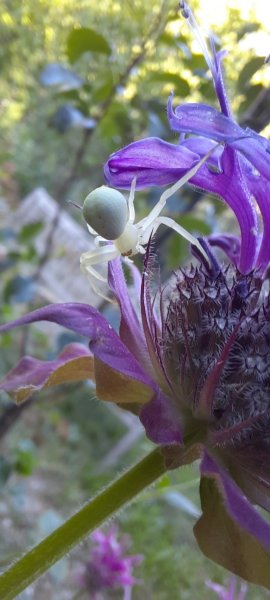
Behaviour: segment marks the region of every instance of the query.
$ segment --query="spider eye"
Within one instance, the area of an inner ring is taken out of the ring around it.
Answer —
[[[89,193],[84,202],[82,209],[83,215],[85,220],[91,228],[92,228],[101,236],[108,240],[115,240],[123,233],[129,217],[129,214],[127,202],[123,194],[116,190],[106,186],[102,186]]]

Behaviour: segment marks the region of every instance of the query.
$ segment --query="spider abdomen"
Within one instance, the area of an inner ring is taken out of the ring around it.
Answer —
[[[102,186],[89,193],[84,202],[82,210],[84,218],[88,225],[95,230],[95,232],[107,240],[116,240],[124,231],[129,218],[129,214],[127,202],[123,194],[117,190],[106,186]]]

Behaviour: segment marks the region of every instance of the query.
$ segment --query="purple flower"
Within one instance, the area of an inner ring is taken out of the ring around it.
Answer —
[[[256,134],[241,130],[230,116],[220,68],[221,56],[214,52],[211,67],[222,113],[211,109],[198,104],[192,121],[189,104],[174,111],[169,104],[169,117],[172,124],[185,134],[182,123],[198,137],[184,138],[177,147],[153,138],[132,144],[112,156],[105,169],[108,179],[119,187],[128,187],[135,175],[139,186],[170,183],[179,179],[221,138],[226,148],[219,148],[191,180],[193,184],[220,195],[237,215],[242,239],[226,234],[200,241],[205,254],[192,247],[198,263],[178,270],[162,289],[158,284],[150,243],[147,248],[143,278],[132,265],[133,301],[127,287],[119,258],[110,262],[108,284],[119,305],[121,317],[118,335],[102,315],[89,305],[71,303],[46,306],[1,327],[2,331],[43,320],[57,323],[89,339],[89,350],[78,344],[53,361],[43,362],[25,358],[0,382],[0,386],[21,401],[36,389],[77,378],[94,378],[99,399],[113,401],[138,414],[150,440],[161,447],[168,468],[176,468],[200,458],[202,514],[194,529],[199,546],[206,555],[247,580],[270,587],[270,526],[252,506],[256,504],[270,512],[270,350],[270,319],[269,274],[265,269],[270,258],[269,182],[266,175],[270,173],[268,142]],[[227,266],[220,265],[212,252],[214,246],[222,247],[229,260]],[[261,211],[264,229],[258,234],[254,196]],[[182,9],[195,26],[186,5],[182,2]]]
[[[133,143],[112,154],[105,165],[104,171],[107,182],[117,188],[129,188],[132,180],[136,176],[136,188],[145,188],[152,185],[164,185],[174,183],[192,167],[218,142],[223,142],[225,147],[219,147],[190,180],[191,184],[220,197],[234,212],[240,227],[241,239],[239,250],[234,256],[234,263],[242,273],[247,273],[253,268],[258,267],[262,270],[267,266],[270,259],[270,230],[269,207],[270,181],[270,142],[252,130],[241,128],[234,119],[231,113],[222,75],[221,64],[225,52],[216,52],[214,42],[210,37],[212,55],[211,55],[186,2],[181,2],[182,13],[189,23],[201,46],[212,75],[214,86],[220,106],[220,111],[206,104],[194,103],[186,103],[173,108],[173,95],[168,100],[168,120],[172,130],[180,134],[179,144],[171,144],[157,138],[147,138]],[[256,202],[259,208],[263,227],[259,228],[256,210]],[[216,239],[217,246],[222,244]]]
[[[206,581],[207,587],[215,592],[220,600],[244,600],[247,590],[247,586],[245,583],[241,583],[239,593],[237,591],[236,581],[235,577],[231,577],[228,583],[227,587],[220,585],[210,580]]]
[[[61,304],[44,307],[1,327],[0,331],[6,331],[22,325],[44,320],[58,323],[90,340],[90,353],[77,343],[53,362],[26,360],[22,369],[22,361],[0,382],[0,386],[20,399],[36,389],[64,381],[74,380],[74,367],[78,369],[77,378],[95,378],[98,398],[123,405],[139,415],[149,438],[162,448],[168,468],[175,468],[201,457],[201,497],[203,513],[194,529],[198,543],[205,554],[246,579],[270,587],[269,565],[270,559],[270,527],[252,507],[253,501],[270,511],[269,434],[270,415],[269,406],[270,377],[269,370],[270,300],[263,292],[264,281],[257,273],[242,275],[232,264],[222,270],[205,243],[211,264],[211,268],[201,260],[201,266],[181,269],[162,290],[151,292],[153,269],[150,246],[146,255],[145,270],[141,283],[139,274],[133,266],[134,288],[141,295],[132,303],[124,278],[120,259],[116,259],[109,264],[109,285],[119,304],[121,315],[119,336],[96,309],[84,304]],[[136,308],[140,301],[141,316]]]
[[[141,563],[143,559],[143,555],[128,555],[129,540],[126,536],[119,538],[117,527],[112,526],[106,533],[100,530],[95,531],[91,536],[93,544],[87,562],[77,571],[76,576],[79,586],[89,592],[91,599],[100,598],[99,592],[109,589],[113,590],[122,588],[124,592],[124,598],[131,598],[131,588],[140,581],[134,577],[133,572],[134,567]]]

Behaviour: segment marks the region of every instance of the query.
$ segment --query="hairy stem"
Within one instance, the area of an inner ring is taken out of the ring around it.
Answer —
[[[155,449],[138,463],[126,472],[111,484],[103,491],[85,505],[61,526],[21,558],[0,576],[0,600],[10,600],[14,598],[74,547],[83,540],[86,536],[134,498],[142,491],[159,478],[166,470],[163,458],[159,449]]]

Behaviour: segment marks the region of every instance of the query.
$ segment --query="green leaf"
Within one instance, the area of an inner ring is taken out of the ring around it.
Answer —
[[[0,486],[3,486],[6,482],[8,479],[12,471],[12,465],[10,461],[5,457],[1,455],[0,458]]]
[[[42,229],[44,227],[44,223],[43,223],[39,221],[37,222],[29,223],[23,226],[19,234],[18,238],[19,242],[24,243],[28,242],[30,240],[36,236]]]
[[[207,100],[211,100],[213,102],[215,99],[215,93],[212,80],[211,81],[205,80],[201,80],[199,87],[201,93],[204,98],[207,98]]]
[[[194,215],[187,214],[183,214],[183,215],[175,219],[180,224],[186,229],[192,233],[195,234],[206,235],[210,235],[211,231],[211,228],[209,224],[203,220],[193,216]]]
[[[252,59],[245,65],[240,74],[238,81],[238,88],[240,92],[244,86],[245,87],[250,86],[250,82],[252,77],[256,71],[257,71],[263,66],[265,57],[261,57],[257,56]]]
[[[95,52],[104,54],[109,55],[111,54],[111,49],[106,39],[102,35],[91,29],[81,27],[83,28],[73,29],[69,34],[67,40],[67,51],[68,57],[70,62],[73,63],[79,59],[81,55],[87,52]]]
[[[264,86],[261,84],[257,84],[255,85],[249,86],[245,94],[245,98],[241,104],[240,105],[238,113],[242,113],[249,109],[250,106],[253,102],[259,95],[264,89]]]
[[[167,259],[166,266],[170,269],[174,269],[178,267],[185,259],[187,255],[188,245],[187,241],[183,238],[176,234],[172,234],[169,239],[166,246],[166,255]],[[173,215],[174,220],[184,227],[187,230],[191,233],[195,235],[209,235],[211,232],[211,227],[204,221],[192,215],[188,214],[184,214],[179,217],[174,217]]]
[[[207,71],[207,65],[204,56],[201,54],[192,54],[191,58],[185,59],[183,59],[183,62],[186,67],[193,71],[201,70],[203,71]]]
[[[158,41],[168,46],[172,47],[176,49],[177,47],[177,41],[178,41],[175,36],[167,32],[164,32],[159,36]]]
[[[104,74],[103,75],[98,81],[98,86],[93,92],[92,96],[92,100],[94,103],[101,102],[102,102],[108,98],[112,92],[114,84],[112,73],[109,70],[104,77]]]
[[[194,528],[194,533],[200,548],[205,555],[212,560],[241,577],[253,583],[264,586],[270,589],[270,552],[253,536],[248,531],[244,530],[228,511],[226,508],[221,486],[218,477],[213,476],[209,477],[203,477],[201,481],[200,491],[203,514],[197,522]]]
[[[176,74],[168,72],[161,73],[157,72],[155,73],[150,73],[148,79],[153,82],[157,82],[168,83],[172,84],[177,95],[184,96],[188,95],[190,92],[190,87],[187,81],[180,77]]]
[[[237,27],[237,39],[238,41],[247,34],[251,33],[258,30],[261,26],[260,23],[254,22],[255,23],[249,22],[240,27],[239,30]]]
[[[166,490],[170,485],[170,479],[167,473],[160,479],[156,486],[157,490],[161,490],[165,488]]]
[[[16,458],[14,466],[16,472],[24,476],[30,476],[36,464],[36,450],[35,446],[31,440],[21,440],[19,447],[16,452]]]

